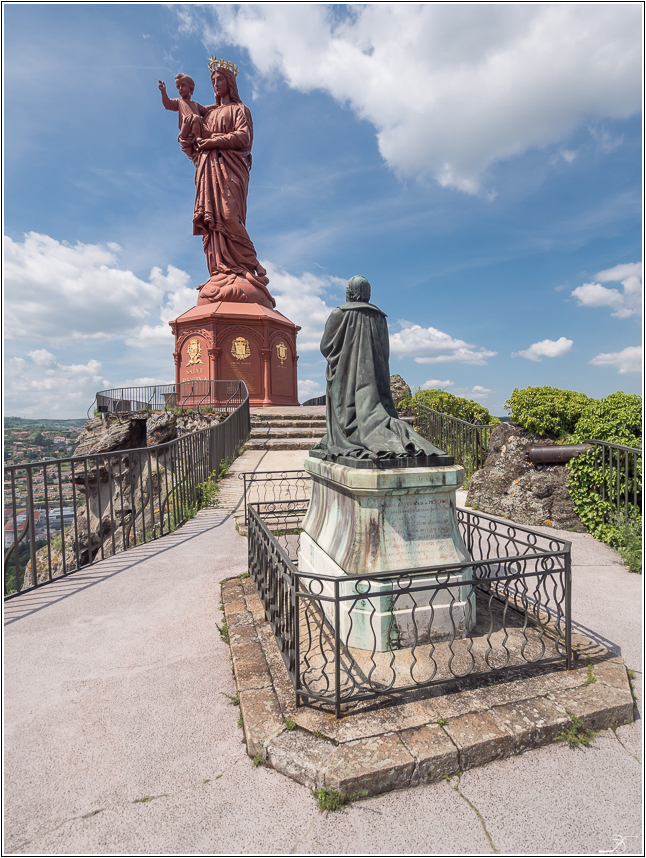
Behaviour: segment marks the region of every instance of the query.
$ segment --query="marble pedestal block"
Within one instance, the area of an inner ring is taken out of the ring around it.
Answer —
[[[303,574],[341,579],[338,595],[351,597],[341,602],[340,627],[343,643],[356,648],[383,651],[466,635],[475,624],[475,606],[471,588],[471,567],[450,569],[451,565],[467,563],[470,558],[458,530],[455,508],[455,491],[463,484],[464,470],[459,466],[406,469],[356,469],[309,457],[304,464],[312,479],[312,498],[302,527],[298,568]],[[374,579],[356,579],[357,575],[407,570],[412,574]],[[331,597],[335,590],[333,581],[316,582],[312,590]],[[324,611],[334,626],[334,603],[321,601]],[[442,565],[442,571],[413,574],[415,569]],[[409,583],[416,592],[408,592]]]

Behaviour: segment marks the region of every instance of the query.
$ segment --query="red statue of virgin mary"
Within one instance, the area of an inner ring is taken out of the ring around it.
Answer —
[[[255,303],[272,308],[276,305],[267,288],[268,280],[265,269],[259,264],[254,246],[246,230],[247,196],[252,159],[253,125],[250,110],[241,102],[236,83],[237,69],[230,63],[212,59],[209,64],[216,103],[207,108],[200,122],[189,116],[183,122],[198,131],[180,139],[181,148],[196,165],[195,181],[196,193],[193,220],[193,233],[202,237],[210,278],[199,287],[198,305],[218,301]]]
[[[184,105],[164,101],[165,88],[161,100],[168,109],[179,110],[182,117],[179,138],[181,148],[195,165],[195,205],[193,217],[193,233],[202,237],[210,278],[199,287],[198,305],[170,323],[176,338],[176,382],[201,382],[210,379],[242,379],[248,386],[251,405],[297,405],[296,362],[296,333],[300,329],[275,309],[275,302],[268,290],[266,271],[258,261],[255,248],[246,230],[247,196],[252,159],[253,127],[251,113],[241,101],[236,84],[237,69],[232,63],[212,57],[209,65],[215,97],[215,105],[204,107],[192,101],[192,89],[182,84],[187,75],[178,75]],[[201,350],[197,359],[189,353],[189,347],[196,353]]]

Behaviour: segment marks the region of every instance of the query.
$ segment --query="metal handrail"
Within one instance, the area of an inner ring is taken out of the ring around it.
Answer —
[[[415,429],[424,438],[442,449],[445,453],[454,457],[455,463],[464,466],[466,480],[483,465],[487,457],[491,433],[497,424],[475,424],[453,416],[439,412],[420,403],[416,403],[412,409],[415,416]]]
[[[202,407],[210,406],[227,412],[238,406],[244,397],[242,391],[247,388],[240,380],[207,379],[199,379],[183,382],[149,386],[134,386],[98,391],[87,412],[89,418],[95,402],[100,409],[109,413],[130,413],[143,410],[153,410],[166,411],[173,406],[180,409],[195,408],[199,411]]]
[[[250,432],[249,394],[244,382],[236,382],[240,401],[222,422],[157,445],[101,452],[55,460],[19,463],[4,468],[5,506],[10,508],[12,523],[5,532],[4,585],[5,599],[27,592],[119,552],[171,533],[191,517],[200,504],[201,486],[219,471],[222,461],[233,459]],[[25,511],[25,525],[19,534],[17,519]],[[20,547],[26,535],[29,543],[28,558]],[[22,477],[24,472],[26,498],[23,494]]]
[[[607,525],[614,515],[628,518],[641,511],[643,501],[641,479],[638,479],[638,461],[643,455],[641,448],[632,447],[598,439],[586,439],[583,443],[596,446],[601,449],[601,462],[596,460],[597,467],[601,480],[600,487],[595,489],[603,501],[608,504],[608,509],[602,508],[600,513],[602,522]],[[592,448],[584,455],[590,455],[597,451]]]

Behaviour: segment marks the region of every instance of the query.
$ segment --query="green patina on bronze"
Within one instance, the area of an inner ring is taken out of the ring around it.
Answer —
[[[326,434],[310,452],[312,456],[358,467],[396,467],[453,465],[454,460],[418,434],[405,422],[399,419],[390,391],[389,338],[385,313],[369,302],[371,287],[365,277],[355,276],[348,283],[346,303],[333,310],[326,324],[321,344],[321,352],[327,361]]]

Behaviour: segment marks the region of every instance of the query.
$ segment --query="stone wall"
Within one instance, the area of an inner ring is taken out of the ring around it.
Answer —
[[[536,466],[527,460],[529,448],[535,445],[545,446],[556,443],[554,437],[537,435],[511,423],[502,423],[492,431],[489,451],[484,468],[474,473],[471,480],[466,504],[482,512],[506,518],[523,526],[545,525],[560,529],[582,532],[586,529],[574,510],[568,489],[570,473],[564,464],[544,465]]]

